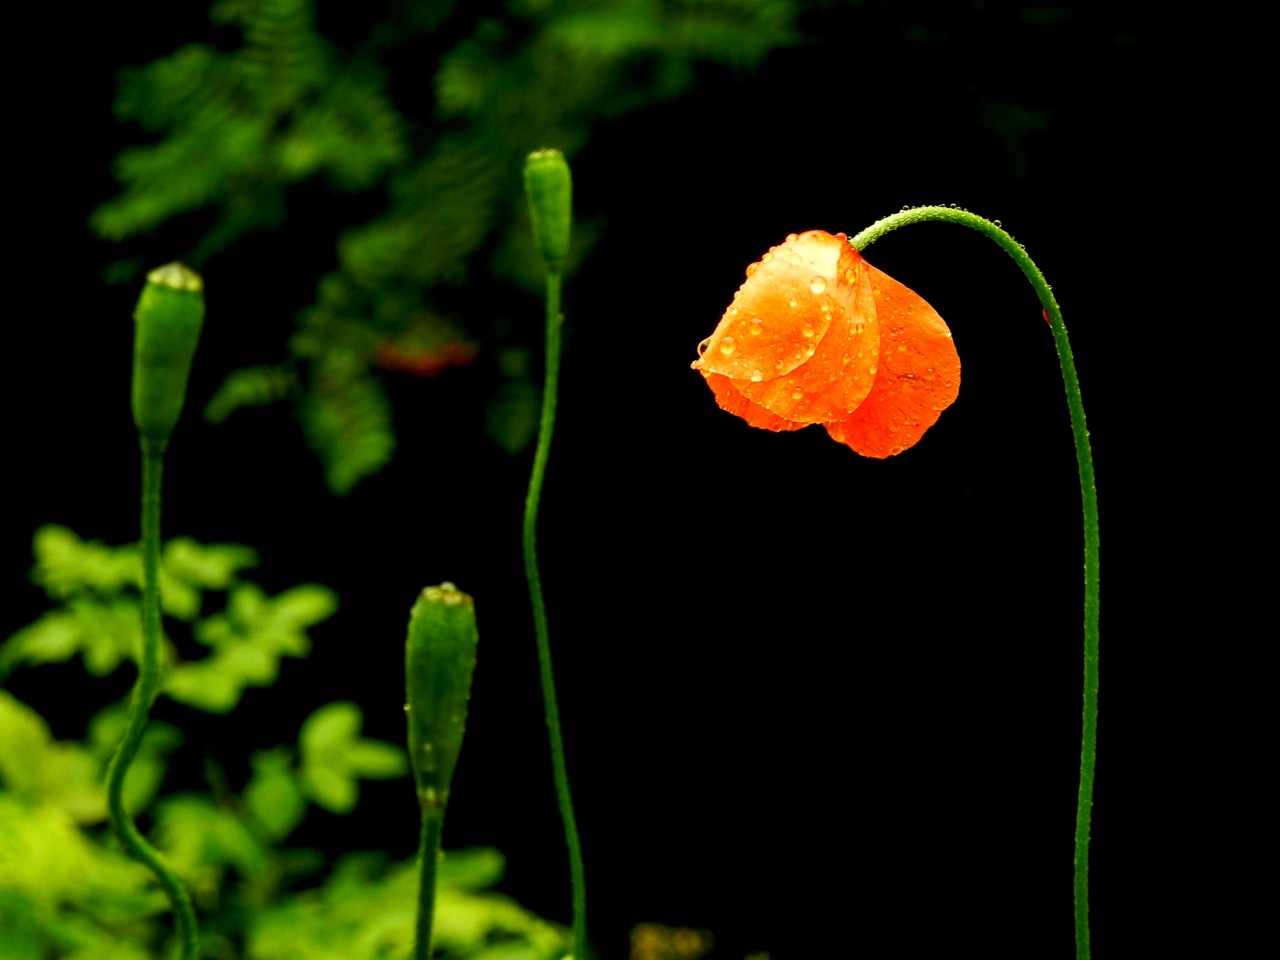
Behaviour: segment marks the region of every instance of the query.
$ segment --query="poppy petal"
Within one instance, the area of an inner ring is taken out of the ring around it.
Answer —
[[[778,432],[783,431],[798,430],[811,424],[790,421],[770,412],[751,400],[742,395],[738,388],[740,384],[721,374],[703,372],[704,378],[712,390],[719,406],[726,411],[743,419],[751,426]]]
[[[935,310],[919,294],[868,264],[879,321],[881,341],[874,386],[864,402],[846,419],[825,425],[831,436],[863,455],[878,458],[892,456],[914,445],[958,395],[961,365],[949,329]]]
[[[714,373],[732,380],[737,393],[773,414],[798,426],[844,419],[871,391],[879,337],[868,266],[842,236],[811,230],[773,248],[748,269],[748,277],[693,366],[706,375]]]

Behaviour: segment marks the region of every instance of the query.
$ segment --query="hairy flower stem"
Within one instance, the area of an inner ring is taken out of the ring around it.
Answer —
[[[159,577],[161,543],[160,532],[161,481],[164,446],[142,442],[142,496],[141,529],[144,567],[142,615],[143,643],[124,733],[108,768],[108,802],[111,823],[126,850],[150,869],[159,880],[175,912],[182,960],[195,960],[197,953],[197,927],[192,901],[184,885],[142,836],[123,804],[123,788],[128,769],[136,754],[158,689],[161,624]]]
[[[539,433],[527,498],[523,526],[523,555],[534,615],[541,683],[552,757],[554,781],[569,854],[573,905],[573,960],[587,960],[584,869],[580,842],[570,792],[548,634],[548,625],[536,553],[536,528],[541,492],[555,421],[561,338],[560,296],[562,280],[560,272],[548,269],[546,285],[546,347],[545,372]]]
[[[1090,953],[1088,886],[1089,834],[1095,769],[1098,704],[1099,602],[1099,523],[1094,470],[1080,387],[1061,311],[1044,276],[1020,244],[996,223],[961,209],[939,206],[925,206],[905,210],[881,219],[849,240],[859,252],[887,233],[910,224],[935,221],[960,224],[986,235],[1012,257],[1034,288],[1044,308],[1056,346],[1063,377],[1079,469],[1083,511],[1084,553],[1084,678],[1082,740],[1074,860],[1075,937],[1078,960],[1088,960]]]
[[[431,954],[430,946],[435,904],[437,870],[440,857],[443,811],[428,808],[424,805],[421,810],[421,827],[418,860],[419,876],[418,906],[414,955],[414,960],[430,960]]]

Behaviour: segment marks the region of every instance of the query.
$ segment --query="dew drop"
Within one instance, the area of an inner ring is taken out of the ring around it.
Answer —
[[[751,382],[761,382],[763,379],[762,371],[758,370],[754,370],[750,376]]]
[[[798,301],[793,298],[789,300],[789,307],[794,308],[798,306]]]
[[[756,317],[751,319],[749,325],[749,331],[751,335],[756,336],[760,335],[762,333],[763,323],[760,318]]]
[[[805,352],[806,357],[811,358],[815,354],[816,350],[816,345],[810,344]]]
[[[409,713],[411,709],[410,704],[406,702],[403,706],[404,713]]]
[[[816,329],[813,324],[809,322],[806,322],[802,325],[801,330],[802,335],[806,338],[812,338],[816,333]]]
[[[697,348],[699,356],[704,355],[708,347],[710,341],[710,337],[700,342]]]
[[[842,357],[842,363],[847,364],[851,362],[851,358],[849,354],[845,353]]]
[[[894,446],[890,448],[890,455],[896,455],[901,453],[903,449],[901,446]]]
[[[803,398],[804,394],[803,390],[797,387],[793,390],[791,395],[793,400],[799,401]]]
[[[749,278],[753,276],[759,268],[760,264],[757,262],[749,265],[746,269],[746,276]]]
[[[793,242],[798,240],[798,234],[792,233],[787,235],[786,240],[788,242]]]
[[[873,365],[869,368],[869,373],[874,376],[877,372],[877,366]]]
[[[730,336],[727,336],[722,339],[719,348],[720,353],[726,357],[730,356],[735,352],[737,345],[736,339]]]
[[[994,220],[993,222],[996,227],[998,228],[1002,228],[1002,222],[999,220]]]
[[[766,263],[772,260],[774,256],[771,251],[764,254],[761,259],[760,263]]]
[[[850,269],[845,272],[845,280],[849,282],[853,282],[856,278],[855,270]]]
[[[814,276],[809,283],[809,287],[812,293],[816,295],[822,293],[826,290],[827,284],[825,278],[818,276]]]

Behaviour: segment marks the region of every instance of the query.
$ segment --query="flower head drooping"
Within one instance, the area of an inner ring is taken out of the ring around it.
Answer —
[[[948,329],[935,310],[916,293],[868,264],[842,235],[815,230],[792,235],[747,268],[747,278],[710,338],[699,345],[700,358],[691,365],[704,375],[720,406],[754,426],[777,431],[795,430],[818,422],[824,425],[832,437],[864,455],[883,459],[913,446],[958,394],[960,363]]]

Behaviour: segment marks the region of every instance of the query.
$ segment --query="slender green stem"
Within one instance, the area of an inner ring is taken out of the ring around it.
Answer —
[[[197,926],[192,901],[184,885],[142,836],[124,805],[123,788],[128,769],[136,754],[158,689],[161,618],[159,585],[161,484],[163,447],[144,442],[142,456],[143,471],[141,529],[144,566],[142,615],[143,643],[124,733],[108,768],[108,803],[111,823],[126,850],[150,869],[158,878],[175,911],[182,960],[194,960],[197,954]]]
[[[548,270],[546,288],[546,347],[545,374],[539,435],[526,502],[523,527],[523,555],[534,615],[541,683],[552,757],[554,781],[570,859],[573,907],[573,955],[576,960],[587,960],[584,869],[581,848],[569,786],[548,634],[547,618],[536,554],[536,533],[538,509],[555,420],[560,354],[560,311],[561,275],[556,271]]]
[[[1034,288],[1044,308],[1057,349],[1065,387],[1079,470],[1083,512],[1084,546],[1084,677],[1082,741],[1074,858],[1075,934],[1078,960],[1088,960],[1090,953],[1088,886],[1089,835],[1095,767],[1098,706],[1099,600],[1099,523],[1094,470],[1080,387],[1061,311],[1044,276],[1020,244],[996,223],[955,207],[929,206],[907,209],[882,219],[849,240],[860,252],[888,232],[910,224],[935,221],[961,224],[989,237],[1012,257]]]
[[[418,908],[414,960],[430,960],[431,954],[430,946],[435,904],[437,869],[440,855],[443,818],[443,811],[423,804],[421,808],[420,846],[418,856],[419,878]]]

